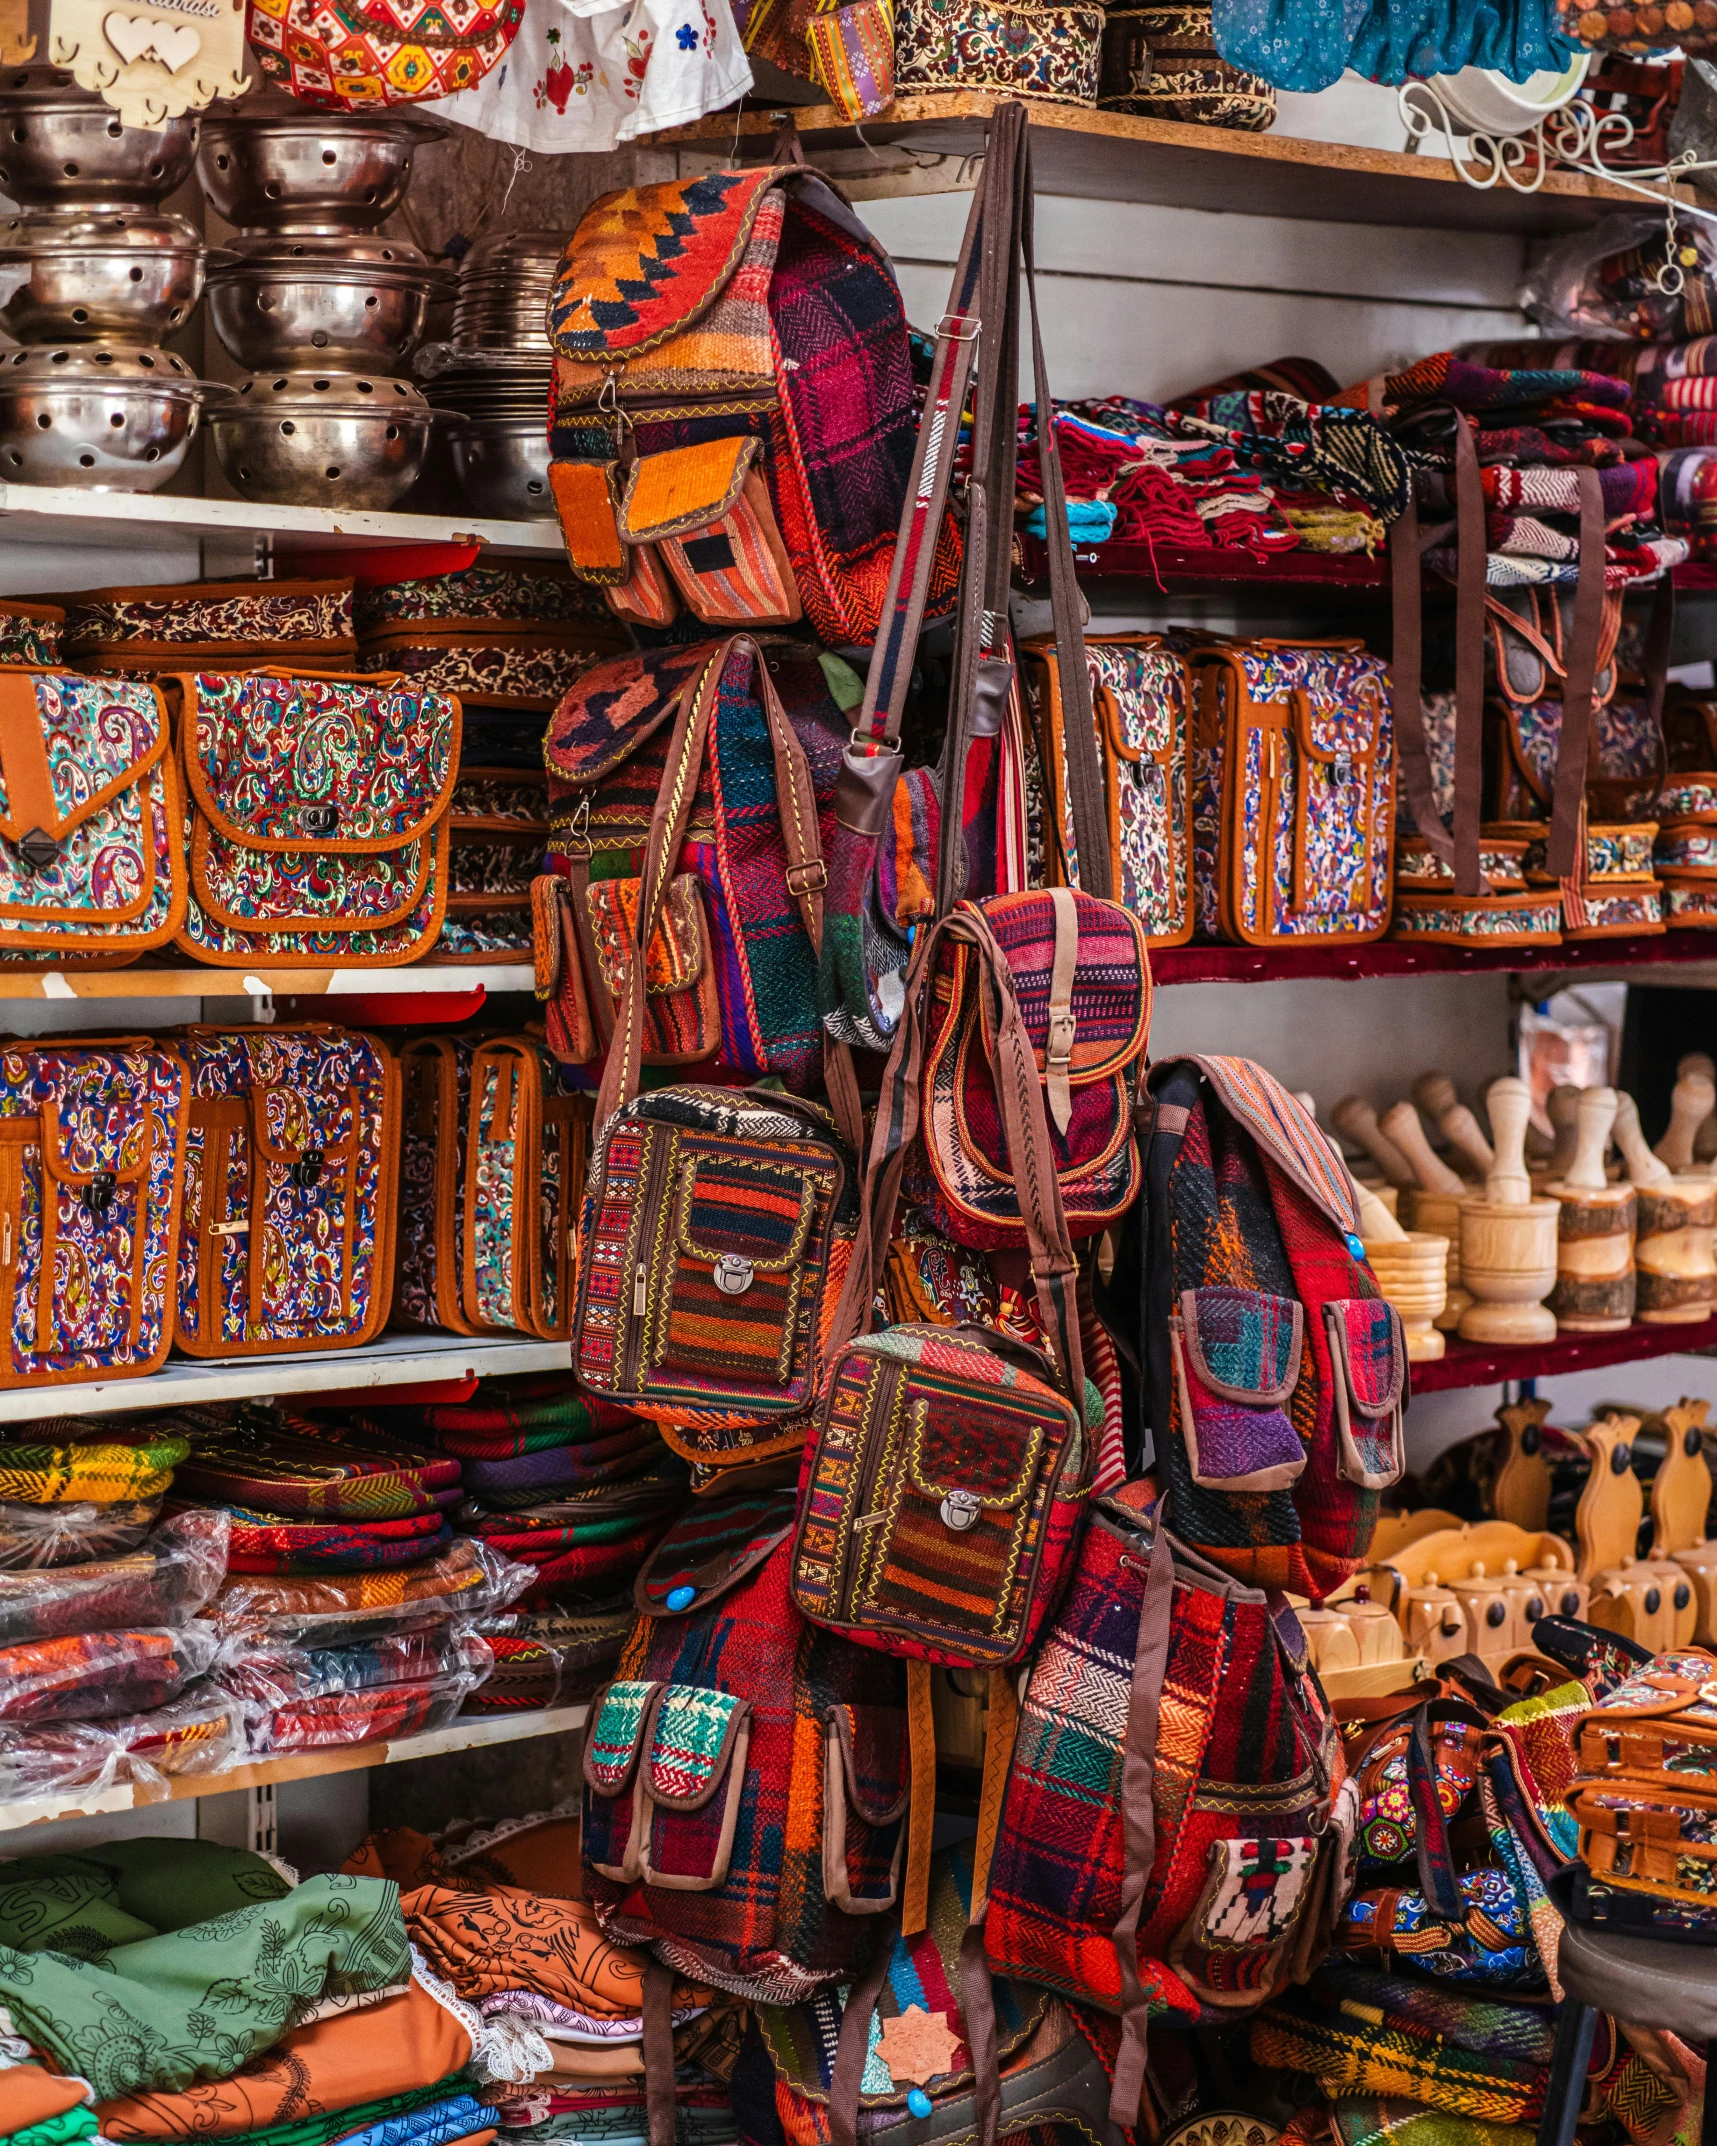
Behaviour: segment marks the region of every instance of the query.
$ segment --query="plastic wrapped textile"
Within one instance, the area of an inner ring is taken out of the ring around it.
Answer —
[[[454,1537],[442,1510],[373,1522],[284,1522],[241,1508],[227,1508],[234,1518],[228,1570],[255,1575],[285,1575],[325,1569],[331,1572],[382,1571],[416,1564],[445,1552]]]
[[[190,1680],[209,1669],[219,1646],[213,1625],[192,1621],[181,1629],[137,1628],[64,1636],[0,1647],[0,1725],[41,1724],[74,1720],[92,1720],[159,1707],[176,1698]]]
[[[0,1571],[51,1569],[66,1564],[93,1562],[132,1550],[144,1540],[162,1512],[161,1497],[103,1505],[81,1503],[44,1506],[0,1502]]]
[[[150,2088],[180,2091],[211,2071],[229,2073],[274,2044],[291,2022],[321,1997],[389,1986],[409,1973],[410,1954],[395,1888],[340,1874],[318,1877],[194,1922],[189,1883],[180,1884],[185,1917],[87,1960],[52,1951],[18,1952],[0,1947],[0,1997],[19,2032],[63,2068],[88,2078],[100,2101]],[[96,1857],[143,1847],[156,1874],[163,1844],[179,1851],[212,1848],[212,1843],[116,1843]],[[204,2000],[220,1992],[219,2030],[211,2037]]]
[[[497,1621],[497,1627],[482,1629],[495,1659],[491,1677],[465,1704],[468,1713],[489,1714],[543,1709],[589,1696],[618,1658],[634,1614],[629,1601],[621,1600],[607,1607],[582,1612],[568,1609],[536,1612]]]
[[[174,1472],[191,1449],[183,1435],[138,1433],[133,1441],[116,1438],[111,1425],[78,1441],[52,1444],[23,1440],[0,1441],[0,1501],[34,1506],[69,1505],[112,1506],[159,1498],[172,1483]]]
[[[234,1658],[223,1660],[218,1681],[243,1704],[247,1748],[256,1756],[344,1746],[416,1734],[448,1723],[490,1672],[493,1658],[486,1642],[464,1625],[429,1625],[381,1636],[356,1645],[324,1649],[235,1643]]]
[[[231,1575],[220,1589],[211,1614],[223,1636],[246,1630],[273,1642],[285,1640],[312,1647],[330,1647],[443,1619],[493,1617],[508,1609],[534,1580],[531,1568],[509,1559],[488,1544],[461,1535],[436,1559],[395,1570],[339,1578],[314,1576],[265,1579]]]
[[[195,1683],[165,1707],[96,1722],[77,1721],[26,1727],[0,1727],[0,1802],[24,1800],[73,1789],[101,1789],[127,1782],[151,1800],[169,1778],[219,1772],[244,1753],[244,1719],[239,1702],[206,1683]]]
[[[506,1554],[534,1566],[534,1580],[519,1602],[522,1609],[535,1612],[553,1606],[564,1593],[608,1593],[634,1575],[650,1548],[671,1523],[671,1514],[663,1513],[645,1529],[620,1541],[575,1547],[526,1546],[530,1538],[511,1536],[489,1539]]]
[[[413,1454],[402,1446],[389,1455],[342,1450],[336,1445],[273,1430],[258,1438],[216,1436],[197,1444],[193,1458],[180,1469],[179,1489],[208,1501],[292,1517],[307,1516],[368,1522],[425,1514],[438,1509],[443,1494],[458,1492],[460,1469],[458,1460]]]
[[[131,1626],[178,1626],[197,1614],[212,1597],[226,1570],[227,1521],[223,1513],[191,1513],[166,1522],[136,1550],[122,1557],[40,1571],[0,1571],[0,1645]]]

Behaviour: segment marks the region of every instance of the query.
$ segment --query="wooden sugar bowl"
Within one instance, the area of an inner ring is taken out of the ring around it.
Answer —
[[[1638,1279],[1637,1317],[1646,1324],[1701,1323],[1717,1308],[1717,1253],[1714,1249],[1714,1227],[1717,1223],[1717,1181],[1702,1171],[1675,1176],[1665,1184],[1639,1188],[1635,1259]]]
[[[1404,1231],[1370,1188],[1357,1184],[1362,1240],[1368,1260],[1382,1295],[1400,1315],[1409,1362],[1432,1361],[1444,1355],[1445,1340],[1433,1323],[1446,1304],[1446,1243],[1440,1236]]]

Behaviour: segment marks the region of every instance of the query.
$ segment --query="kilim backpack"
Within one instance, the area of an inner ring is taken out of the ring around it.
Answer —
[[[354,1346],[374,1338],[386,1321],[394,1279],[399,1145],[399,1072],[391,1050],[375,1037],[331,1027],[188,1029],[175,1042],[186,1066],[189,1116],[177,1282],[176,1344],[192,1356],[218,1356]]]
[[[1144,1418],[1178,1539],[1242,1581],[1322,1599],[1364,1562],[1383,1490],[1400,1478],[1408,1363],[1399,1315],[1382,1297],[1364,1260],[1354,1190],[1345,1166],[1304,1109],[1261,1066],[1235,1057],[1160,1060],[1150,1075],[1144,1196],[1139,1217]]]
[[[727,1498],[675,1525],[640,1574],[633,1597],[641,1611],[612,1680],[593,1702],[584,1752],[583,1848],[586,1892],[609,1939],[648,1946],[678,1973],[760,2004],[796,2004],[860,1966],[898,1897],[907,1791],[903,1670],[898,1663],[805,1623],[789,1595],[791,1495]]]
[[[1124,2126],[1138,2122],[1148,2022],[1163,2017],[1182,2027],[1229,2021],[1308,1968],[1323,1951],[1346,1855],[1330,1809],[1340,1764],[1337,1736],[1295,1620],[1283,1600],[1246,1586],[1174,1540],[1156,1516],[1133,1509],[1142,1485],[1093,1505],[1072,1582],[1026,1682],[989,1879],[985,1947],[994,1972],[1122,2017],[1110,2116]]]
[[[614,611],[635,624],[667,625],[682,607],[716,629],[806,622],[828,646],[869,645],[876,637],[912,460],[915,417],[907,328],[899,290],[884,252],[828,180],[801,166],[711,172],[603,196],[586,214],[569,244],[548,309],[555,364],[550,423],[551,483],[575,574],[606,587]],[[932,611],[950,597],[959,549],[951,525],[933,532]]]

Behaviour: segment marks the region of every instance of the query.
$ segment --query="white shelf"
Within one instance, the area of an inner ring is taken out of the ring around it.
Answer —
[[[0,1390],[0,1423],[28,1422],[47,1416],[106,1414],[132,1410],[185,1406],[262,1396],[370,1389],[471,1377],[571,1369],[571,1344],[524,1338],[393,1334],[357,1349],[199,1360],[175,1358],[151,1376]]]
[[[401,1740],[306,1752],[208,1774],[168,1778],[163,1794],[150,1794],[128,1784],[101,1789],[67,1790],[49,1795],[0,1804],[0,1834],[60,1819],[105,1816],[173,1801],[204,1798],[267,1785],[362,1770],[571,1731],[585,1725],[589,1708],[581,1704],[514,1715],[462,1717],[440,1730]]]
[[[388,968],[273,969],[262,967],[253,970],[195,965],[151,967],[145,963],[121,969],[70,971],[48,969],[0,971],[0,999],[48,1001],[281,996],[340,996],[405,994],[462,995],[480,987],[487,993],[534,991],[534,972],[530,963],[440,964],[428,962]]]
[[[462,514],[432,515],[263,505],[250,502],[24,485],[0,482],[0,537],[24,538],[51,544],[73,544],[101,538],[124,543],[140,525],[186,536],[273,537],[281,550],[357,549],[381,544],[479,542],[490,555],[560,557],[565,545],[556,519],[517,521],[476,520]]]

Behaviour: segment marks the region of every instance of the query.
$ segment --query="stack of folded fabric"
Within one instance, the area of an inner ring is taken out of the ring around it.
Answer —
[[[473,1402],[378,1410],[374,1421],[388,1434],[458,1460],[466,1495],[457,1524],[494,1552],[533,1568],[534,1578],[518,1607],[524,1614],[487,1633],[500,1665],[512,1665],[534,1693],[551,1683],[555,1696],[571,1695],[564,1676],[577,1672],[585,1689],[618,1653],[629,1619],[624,1603],[629,1583],[649,1549],[688,1500],[688,1473],[654,1427],[582,1394],[569,1373],[546,1373],[489,1382],[482,1397]]]
[[[199,1840],[146,1839],[9,1862],[0,1873],[0,1999],[10,2023],[0,2047],[0,2128],[31,2146],[74,2146],[83,2137],[133,2143],[242,2138],[270,2146],[486,2146],[496,2129],[485,2094],[529,2080],[541,2066],[546,2045],[520,2028],[495,2035],[413,1956],[395,1885],[345,1873],[297,1882],[283,1866],[261,1856]]]
[[[227,1525],[219,1514],[195,1514],[153,1524],[187,1442],[174,1431],[70,1418],[38,1426],[30,1441],[0,1445],[0,1788],[6,1800],[62,1789],[211,1769],[238,1748],[238,1717],[229,1699],[200,1681],[218,1652],[216,1628],[198,1618],[226,1571]]]
[[[496,1825],[452,1831],[438,1841],[405,1829],[372,1835],[345,1865],[351,1873],[392,1878],[399,1886],[407,1928],[424,1967],[477,2012],[492,2032],[539,2036],[543,2057],[534,2079],[494,2093],[501,2125],[542,2138],[589,2138],[593,2146],[644,2135],[642,1982],[648,1955],[606,1940],[581,1891],[580,1825],[575,1806]],[[705,2146],[731,2146],[736,2136],[726,2087],[713,2069],[737,2053],[743,2010],[701,1989],[681,1984],[673,1997],[677,2113],[681,2136]]]
[[[489,1673],[494,1659],[474,1625],[507,1609],[530,1576],[486,1547],[454,1534],[447,1512],[461,1497],[459,1461],[400,1443],[367,1423],[344,1417],[264,1416],[252,1411],[239,1423],[206,1420],[194,1426],[192,1457],[181,1469],[176,1490],[219,1501],[232,1529],[228,1577],[215,1602],[215,1617],[227,1639],[216,1681],[242,1708],[248,1749],[258,1756],[414,1734],[448,1722]]]

